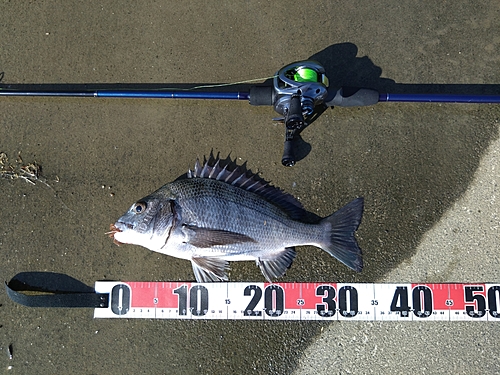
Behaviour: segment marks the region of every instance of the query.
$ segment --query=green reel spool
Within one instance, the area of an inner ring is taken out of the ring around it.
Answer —
[[[293,78],[295,82],[318,82],[318,76],[317,72],[313,69],[304,67],[301,67],[294,73]]]

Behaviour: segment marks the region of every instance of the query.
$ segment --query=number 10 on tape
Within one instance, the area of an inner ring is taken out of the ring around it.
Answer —
[[[95,288],[97,293],[110,293],[110,302],[108,308],[95,308],[94,318],[142,318],[165,319],[191,319],[304,320],[344,320],[389,321],[435,320],[448,321],[500,321],[500,285],[490,284],[462,284],[458,283],[436,284],[387,284],[355,283],[349,284],[331,283],[236,283],[132,282],[96,282]]]

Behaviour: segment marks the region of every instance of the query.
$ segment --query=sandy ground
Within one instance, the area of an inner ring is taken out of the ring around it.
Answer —
[[[275,114],[271,107],[251,107],[247,102],[142,100],[76,98],[0,98],[0,149],[14,161],[20,150],[24,162],[38,161],[48,184],[1,179],[2,209],[0,213],[0,275],[6,282],[19,272],[46,271],[65,273],[91,286],[97,280],[193,280],[190,263],[131,246],[116,247],[104,233],[131,203],[186,172],[196,159],[213,151],[231,155],[299,199],[307,209],[324,217],[357,196],[365,196],[366,210],[358,237],[365,254],[365,271],[356,275],[318,249],[299,248],[299,255],[284,281],[398,282],[497,282],[499,235],[499,135],[500,105],[414,104],[383,103],[370,107],[329,109],[302,134],[308,153],[293,169],[280,166],[284,128],[270,120]],[[376,2],[345,1],[301,2],[178,2],[144,1],[134,5],[121,1],[75,3],[66,1],[8,2],[0,3],[0,69],[3,84],[124,84],[233,82],[270,76],[287,63],[312,57],[325,64],[332,85],[366,86],[382,91],[500,94],[500,6],[497,1],[420,2],[383,0]],[[16,305],[0,292],[0,368],[11,373],[28,374],[187,373],[267,374],[404,373],[500,373],[497,323],[336,323],[114,320],[93,320],[90,309],[31,309]],[[258,269],[251,262],[232,265],[231,281],[263,280]],[[8,360],[7,347],[12,344],[14,359]]]

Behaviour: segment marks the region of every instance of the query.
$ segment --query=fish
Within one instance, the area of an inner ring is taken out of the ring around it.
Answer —
[[[191,261],[193,271],[197,282],[228,281],[229,261],[255,261],[265,278],[269,282],[284,275],[296,257],[295,246],[315,246],[325,251],[353,270],[359,272],[363,269],[362,252],[354,235],[361,222],[364,206],[364,197],[358,197],[331,215],[311,223],[304,219],[307,212],[298,200],[235,162],[212,155],[201,164],[197,158],[193,171],[189,170],[185,176],[163,186],[149,195],[132,204],[125,214],[110,226],[109,236],[113,238],[115,244],[135,244],[166,255]]]

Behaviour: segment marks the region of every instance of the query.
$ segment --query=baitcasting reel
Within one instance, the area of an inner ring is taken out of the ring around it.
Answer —
[[[293,63],[284,67],[278,71],[274,77],[273,86],[255,86],[250,89],[250,105],[272,105],[275,111],[284,117],[272,119],[285,123],[285,146],[281,162],[284,166],[291,167],[296,163],[294,152],[298,135],[322,113],[327,107],[336,105],[343,107],[361,106],[375,104],[379,99],[379,94],[376,90],[362,89],[351,90],[350,94],[346,95],[343,88],[333,90],[328,88],[328,78],[325,74],[325,68],[316,61],[308,60]]]
[[[273,104],[275,111],[285,117],[272,119],[285,123],[285,136],[284,153],[282,159],[282,164],[286,166],[293,166],[295,162],[293,150],[293,141],[307,125],[308,126],[318,113],[317,109],[323,105],[328,93],[328,79],[325,74],[325,69],[318,63],[311,61],[304,61],[286,66],[277,72],[273,82],[274,98]]]
[[[284,122],[285,126],[285,133],[284,152],[281,163],[285,166],[293,166],[296,161],[294,150],[297,138],[301,131],[311,123],[329,106],[361,106],[375,104],[379,99],[379,94],[376,90],[364,89],[354,89],[347,96],[342,88],[336,90],[328,89],[329,83],[324,67],[316,61],[309,60],[292,63],[279,70],[274,77],[273,86],[255,86],[250,89],[250,105],[273,105],[276,112],[283,116],[272,120]]]

